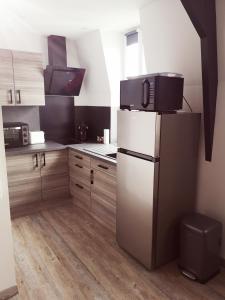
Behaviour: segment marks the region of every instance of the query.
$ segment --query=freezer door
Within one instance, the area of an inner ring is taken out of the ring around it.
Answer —
[[[153,227],[153,204],[156,196],[157,186],[156,182],[158,163],[156,163],[131,156],[122,153],[118,153],[117,176],[117,208],[116,231],[118,244],[130,254],[149,269],[152,269],[152,249]]]
[[[154,112],[132,111],[118,111],[118,124],[117,128],[118,132],[117,136],[118,142],[118,147],[121,148],[154,157],[159,157],[160,128],[160,123],[161,117],[158,113]]]

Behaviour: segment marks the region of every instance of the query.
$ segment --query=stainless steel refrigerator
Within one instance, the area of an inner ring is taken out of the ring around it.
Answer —
[[[174,259],[178,253],[179,231],[179,222],[184,215],[193,211],[195,204],[196,176],[200,120],[200,114],[194,113],[164,113],[137,111],[118,111],[118,147],[117,170],[117,210],[116,231],[118,244],[147,268],[153,269]]]

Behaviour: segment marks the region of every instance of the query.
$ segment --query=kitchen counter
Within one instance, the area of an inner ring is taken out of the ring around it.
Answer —
[[[107,144],[90,143],[86,143],[67,145],[63,145],[55,142],[49,141],[43,144],[38,144],[21,147],[6,149],[6,156],[20,155],[33,153],[40,152],[45,151],[43,152],[51,151],[67,149],[73,149],[90,156],[90,157],[97,158],[101,160],[106,161],[110,163],[115,164],[117,163],[116,159],[111,158],[106,156],[106,154],[112,153],[116,153],[117,152],[117,148],[115,145],[111,144],[105,145]]]
[[[62,150],[67,148],[68,147],[61,144],[54,142],[50,141],[42,144],[37,144],[20,147],[6,149],[6,156],[17,155],[34,153],[38,152],[47,151]]]
[[[117,152],[117,148],[116,145],[112,144],[108,144],[88,143],[83,143],[81,144],[69,145],[68,148],[73,149],[90,156],[90,157],[97,158],[101,160],[106,161],[113,164],[117,164],[117,160],[106,156],[108,154],[115,153]]]

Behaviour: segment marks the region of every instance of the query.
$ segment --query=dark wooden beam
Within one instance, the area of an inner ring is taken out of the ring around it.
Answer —
[[[212,154],[213,142],[216,107],[217,96],[218,76],[217,51],[217,43],[216,20],[216,11],[215,0],[181,0],[181,1],[201,39],[202,70],[203,94],[204,123],[205,147],[205,157],[207,161],[212,161]]]

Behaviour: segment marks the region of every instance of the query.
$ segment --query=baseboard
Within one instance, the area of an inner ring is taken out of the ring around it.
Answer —
[[[54,202],[52,199],[43,201],[39,201],[25,204],[15,206],[10,208],[11,218],[12,219],[21,218],[19,217],[27,216],[38,213],[39,212],[43,210],[53,209],[59,206],[68,205],[66,204],[72,203],[72,202],[71,198],[66,197],[68,198],[62,199],[63,198],[54,199]]]
[[[18,294],[18,290],[17,286],[13,286],[0,292],[0,300],[5,300],[9,299],[17,294]]]

